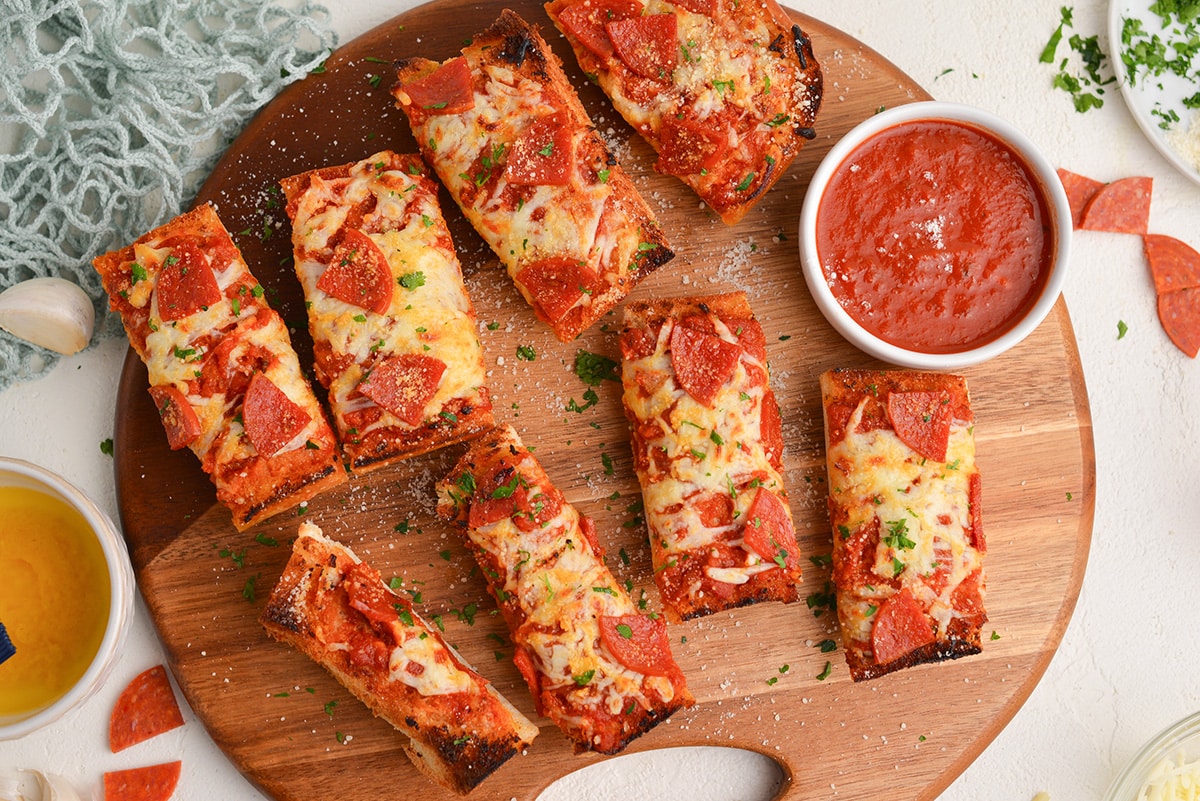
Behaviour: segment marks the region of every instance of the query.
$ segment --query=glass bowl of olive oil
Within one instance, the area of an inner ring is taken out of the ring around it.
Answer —
[[[16,739],[53,721],[91,696],[106,680],[128,630],[134,602],[134,578],[122,536],[108,515],[77,487],[48,470],[24,461],[0,457],[0,620],[14,649],[12,655],[0,663],[0,740]]]

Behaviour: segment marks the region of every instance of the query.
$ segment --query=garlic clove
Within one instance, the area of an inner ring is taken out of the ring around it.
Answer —
[[[0,801],[82,801],[79,793],[64,777],[32,769],[28,769],[6,774],[0,772]]]
[[[30,279],[19,283],[0,293],[0,327],[13,335],[37,345],[68,355],[76,353],[86,347],[92,335],[94,324],[94,307],[91,299],[78,285],[61,278],[46,277]]]

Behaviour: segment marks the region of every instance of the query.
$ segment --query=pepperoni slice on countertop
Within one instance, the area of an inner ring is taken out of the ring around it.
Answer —
[[[666,624],[662,619],[639,614],[618,615],[604,615],[599,618],[600,638],[603,645],[617,661],[630,670],[647,675],[666,676],[677,669],[670,651],[669,640]]]
[[[343,237],[334,250],[329,265],[317,281],[317,288],[333,297],[360,308],[379,314],[386,314],[390,307],[394,288],[391,270],[386,257],[373,240],[360,230],[350,228],[344,230]]]
[[[215,276],[207,258],[197,246],[189,242],[182,242],[174,246],[159,271],[157,287],[157,304],[159,317],[164,321],[174,321],[182,319],[219,302],[223,298]]]
[[[402,86],[401,90],[408,95],[412,106],[432,114],[459,114],[474,107],[474,79],[470,68],[465,57],[460,56],[452,59],[443,64],[433,72],[411,83]]]
[[[596,278],[595,273],[587,264],[574,257],[556,256],[543,259],[526,266],[516,275],[516,279],[531,295],[539,311],[551,322],[562,320],[592,288]]]
[[[196,440],[201,432],[201,425],[194,410],[180,391],[172,385],[150,386],[149,392],[154,402],[160,418],[167,435],[170,448],[176,450],[186,447]]]
[[[677,39],[677,19],[675,14],[669,13],[634,17],[606,22],[605,29],[612,42],[616,55],[634,72],[649,79],[659,81],[669,81],[677,63],[680,48]]]
[[[670,335],[671,360],[678,384],[696,400],[707,407],[711,407],[722,386],[734,375],[742,348],[735,344],[727,342],[714,335],[704,333],[678,324]]]
[[[539,118],[514,142],[505,166],[505,177],[511,183],[519,185],[566,185],[570,180],[575,161],[571,121],[567,111],[558,111],[552,114]]]
[[[296,437],[311,421],[311,416],[262,373],[256,373],[250,380],[243,402],[242,419],[246,434],[257,451],[264,456],[273,456]]]
[[[1084,210],[1080,228],[1088,230],[1143,235],[1147,234],[1152,191],[1152,177],[1134,177],[1122,178],[1106,185],[1098,191]]]
[[[679,176],[694,175],[713,168],[727,154],[729,147],[727,133],[723,126],[702,123],[689,118],[679,119],[669,114],[663,121],[660,132],[659,158],[654,168],[660,173]]]
[[[104,801],[167,801],[175,791],[181,774],[181,761],[175,761],[156,765],[109,772],[103,774],[104,794]]]
[[[109,743],[112,753],[117,753],[127,748],[183,725],[184,721],[164,667],[160,664],[145,671],[132,680],[123,690],[116,701],[110,718]]]
[[[1071,212],[1073,228],[1080,229],[1084,211],[1099,190],[1104,187],[1104,183],[1060,168],[1057,173],[1066,193]]]
[[[1158,315],[1165,332],[1178,348],[1191,358],[1195,358],[1200,350],[1200,288],[1190,288],[1164,294],[1158,296]]]
[[[945,462],[947,451],[950,427],[953,415],[949,395],[944,391],[914,391],[910,392],[893,392],[889,394],[886,408],[888,417],[896,434],[900,440],[924,457],[940,462]]]
[[[410,426],[419,426],[425,417],[425,409],[437,390],[447,366],[439,359],[422,354],[403,354],[390,357],[375,366],[359,385],[359,391]]]
[[[1147,234],[1143,238],[1145,256],[1154,282],[1156,293],[1161,294],[1179,290],[1200,287],[1200,253],[1187,244],[1171,236],[1156,234]]]
[[[782,499],[772,491],[760,486],[746,513],[743,529],[743,539],[752,550],[768,562],[784,561],[781,567],[789,571],[799,567],[799,550],[792,522]]]
[[[586,48],[603,60],[614,54],[613,44],[605,28],[607,22],[640,16],[643,6],[636,0],[583,0],[563,9],[558,14],[558,20],[568,34],[574,37]]]
[[[872,652],[877,663],[886,664],[903,657],[919,648],[935,642],[935,636],[930,621],[922,607],[906,587],[883,602],[877,612],[871,634]]]

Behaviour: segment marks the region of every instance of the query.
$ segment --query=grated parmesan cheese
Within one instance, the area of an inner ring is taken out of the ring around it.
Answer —
[[[1176,127],[1170,130],[1166,135],[1167,142],[1178,155],[1190,164],[1195,170],[1200,171],[1200,111],[1194,112],[1186,131]]]

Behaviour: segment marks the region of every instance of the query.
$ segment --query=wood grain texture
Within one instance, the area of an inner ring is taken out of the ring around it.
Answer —
[[[741,746],[777,758],[789,775],[783,798],[859,798],[930,799],[947,786],[1004,726],[1031,692],[1063,635],[1080,590],[1091,534],[1096,471],[1086,391],[1067,310],[1061,302],[1024,345],[969,371],[988,537],[988,634],[982,655],[853,685],[840,652],[821,653],[819,642],[836,637],[833,613],[817,616],[805,605],[760,605],[671,627],[674,652],[699,703],[635,742],[630,751],[691,744]],[[131,352],[122,373],[116,415],[116,475],[120,513],[140,585],[182,691],[218,745],[253,782],[279,800],[441,798],[445,793],[421,778],[400,751],[400,735],[370,714],[315,664],[267,638],[256,618],[285,561],[300,519],[288,514],[239,535],[190,452],[170,452],[148,396],[145,369]],[[795,233],[802,196],[816,164],[838,137],[878,108],[929,97],[921,88],[877,53],[814,19],[792,14],[811,37],[825,71],[826,98],[813,140],[771,194],[734,229],[716,221],[680,183],[651,171],[652,155],[585,80],[538,4],[524,0],[511,6],[546,31],[600,129],[657,212],[679,255],[638,287],[633,299],[745,290],[764,328],[785,432],[785,473],[804,555],[829,554],[818,374],[831,367],[878,365],[839,337],[819,315],[800,276]],[[291,328],[303,363],[311,360],[299,287],[291,271],[289,231],[275,182],[291,173],[361,158],[383,148],[414,149],[402,115],[392,107],[390,60],[409,55],[445,59],[496,16],[500,6],[445,0],[413,10],[348,44],[328,60],[327,71],[288,88],[255,119],[220,162],[198,198],[212,201]],[[513,423],[571,502],[594,519],[614,572],[657,608],[647,543],[634,506],[639,497],[617,383],[598,387],[598,403],[579,413],[566,410],[587,388],[570,371],[577,348],[618,357],[616,315],[564,346],[532,314],[482,242],[443,196],[479,319],[499,326],[481,332],[498,419]],[[454,448],[362,477],[309,505],[305,514],[385,574],[402,577],[426,618],[440,614],[451,642],[526,714],[533,715],[531,699],[511,662],[512,647],[459,534],[435,517],[433,486],[462,450]],[[540,738],[472,794],[477,799],[532,799],[551,781],[602,757],[573,755],[565,738],[543,720]],[[822,593],[829,570],[806,563],[804,594]],[[517,360],[519,344],[535,348],[536,361]]]

